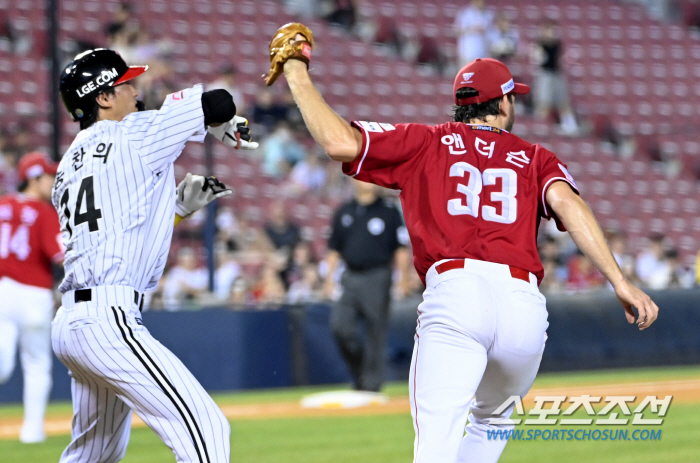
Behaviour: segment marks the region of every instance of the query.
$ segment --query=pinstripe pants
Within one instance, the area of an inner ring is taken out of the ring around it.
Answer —
[[[72,441],[61,456],[60,463],[106,463],[120,461],[125,454],[130,434],[132,410],[148,425],[175,454],[177,462],[228,463],[230,456],[230,426],[220,409],[179,359],[155,339],[141,323],[140,312],[134,302],[133,289],[121,286],[105,286],[93,289],[93,301],[72,303],[73,292],[65,293],[63,306],[59,310],[52,324],[52,341],[54,352],[70,371],[74,411]]]

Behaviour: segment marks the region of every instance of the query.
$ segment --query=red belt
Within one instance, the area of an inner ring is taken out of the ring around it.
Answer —
[[[450,260],[437,265],[435,268],[437,273],[440,274],[450,270],[464,268],[464,259],[453,259],[455,260]],[[530,281],[530,273],[523,269],[513,266],[508,265],[512,277],[518,279],[525,281],[529,283]]]

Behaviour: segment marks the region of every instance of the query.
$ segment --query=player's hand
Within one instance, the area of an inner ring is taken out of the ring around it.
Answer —
[[[301,23],[289,23],[277,30],[269,45],[269,56],[271,65],[269,73],[265,78],[266,85],[271,86],[284,71],[285,63],[289,60],[298,60],[304,63],[307,68],[311,58],[311,51],[314,45],[313,35],[310,29]]]
[[[657,319],[659,308],[651,299],[648,295],[627,281],[626,280],[621,284],[616,286],[615,291],[616,295],[624,308],[627,320],[630,324],[635,323],[635,315],[632,307],[636,308],[638,313],[638,317],[636,321],[639,330],[643,330],[647,328]]]
[[[248,125],[248,119],[235,115],[233,119],[218,126],[211,126],[206,130],[226,145],[238,149],[243,149],[250,150],[258,148],[259,144],[253,141],[250,132]]]
[[[177,216],[186,217],[205,206],[214,200],[232,194],[232,190],[228,189],[224,184],[214,177],[205,177],[188,173],[177,187],[176,210]]]

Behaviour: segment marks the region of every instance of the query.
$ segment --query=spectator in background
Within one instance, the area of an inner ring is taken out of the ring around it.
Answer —
[[[263,229],[255,224],[249,213],[245,213],[238,221],[238,230],[228,238],[234,242],[226,245],[235,247],[236,255],[240,262],[259,262],[276,249]]]
[[[225,301],[229,299],[232,287],[234,282],[241,274],[241,267],[232,253],[226,251],[225,247],[219,246],[216,252],[216,256],[218,264],[214,274],[214,292],[217,299],[221,301]]]
[[[290,91],[285,91],[282,95],[281,105],[286,108],[285,120],[293,132],[297,134],[305,134],[309,137],[307,129],[300,111]],[[312,143],[315,144],[312,139]]]
[[[299,194],[311,191],[316,192],[322,189],[326,180],[326,169],[322,161],[325,160],[326,156],[314,151],[308,151],[303,160],[295,164],[290,173],[289,180],[289,186],[293,193]]]
[[[644,285],[649,285],[652,274],[663,272],[666,266],[665,259],[665,248],[664,244],[665,238],[663,234],[652,234],[648,239],[644,250],[637,255],[636,270],[637,275]]]
[[[457,16],[455,22],[455,28],[458,39],[457,50],[459,62],[456,64],[461,67],[478,58],[484,58],[489,56],[487,34],[494,28],[494,14],[486,8],[486,4],[485,0],[473,0],[470,5],[464,8]]]
[[[188,247],[183,247],[178,252],[176,265],[172,267],[165,280],[163,288],[164,309],[170,311],[179,310],[184,306],[193,304],[199,296],[207,290],[208,286],[208,273],[206,268],[198,266],[197,262],[197,258],[193,249]]]
[[[150,37],[149,30],[141,25],[133,15],[129,4],[122,4],[115,14],[112,21],[106,27],[108,48],[115,50],[128,62],[148,63],[150,71],[135,83],[147,109],[159,106],[163,101],[165,96],[175,90],[169,82],[164,85],[153,85],[169,78],[174,73],[169,63],[169,58],[174,48],[174,44],[167,40],[155,40]]]
[[[232,65],[226,65],[221,68],[214,81],[206,86],[206,90],[221,89],[227,90],[233,97],[236,107],[236,115],[246,115],[246,107],[244,94],[237,85],[237,69]]]
[[[270,177],[282,178],[287,176],[294,165],[305,157],[305,152],[303,147],[295,139],[292,131],[286,122],[280,122],[271,134],[263,143],[261,150],[263,157],[262,172]]]
[[[338,169],[335,163],[327,162],[325,163],[326,175],[326,180],[320,193],[323,197],[330,198],[343,198],[351,196],[352,185],[349,177],[343,174],[341,169]]]
[[[291,304],[299,304],[320,301],[321,294],[319,284],[320,281],[317,266],[313,264],[307,264],[302,269],[302,274],[301,279],[294,281],[289,288],[287,295],[287,302]]]
[[[555,260],[542,260],[544,276],[539,286],[540,291],[544,293],[550,293],[557,292],[563,289],[566,279],[560,279],[560,268]]]
[[[542,24],[537,42],[533,45],[531,53],[531,60],[537,67],[536,81],[534,91],[535,110],[537,115],[544,119],[549,118],[552,109],[557,109],[559,118],[560,126],[563,133],[569,135],[574,135],[578,133],[578,125],[571,105],[565,76],[562,70],[562,63],[564,59],[563,46],[557,31],[556,24],[551,21],[547,21]]]
[[[423,34],[418,38],[418,47],[416,59],[416,63],[418,64],[430,66],[436,74],[442,74],[448,65],[448,59],[442,51],[437,40],[433,37]]]
[[[392,263],[396,263],[399,273],[398,284],[403,288],[398,292],[403,296],[407,291],[411,258],[406,248],[408,239],[401,214],[395,206],[381,198],[377,185],[354,180],[355,197],[338,209],[332,223],[332,233],[328,243],[326,278],[323,295],[330,298],[333,293],[335,284],[333,277],[341,260],[347,265],[342,277],[342,294],[333,307],[331,317],[331,328],[354,381],[354,389],[379,392],[384,380],[385,352],[392,281]],[[364,336],[359,335],[364,321]]]
[[[261,304],[271,304],[275,305],[284,303],[286,299],[286,291],[282,280],[279,274],[281,265],[279,259],[272,258],[266,261],[262,269],[260,277],[253,286],[252,290],[254,301]]]
[[[627,243],[626,236],[620,232],[610,232],[607,237],[611,251],[626,278],[635,285],[640,282],[635,269],[635,259],[627,251]]]
[[[496,16],[495,25],[487,33],[487,39],[489,46],[489,52],[491,57],[503,62],[507,64],[510,58],[516,54],[519,42],[519,35],[517,31],[513,29],[510,21],[504,13],[500,13]]]
[[[575,255],[570,258],[568,264],[568,279],[566,286],[566,290],[577,291],[590,290],[604,287],[607,281],[599,271],[595,267],[592,263],[589,258],[584,255],[581,251],[577,251]]]
[[[260,130],[261,133],[269,133],[280,123],[286,121],[287,117],[288,107],[275,101],[274,95],[272,91],[269,87],[263,87],[258,93],[257,98],[252,111],[252,121],[263,126],[265,130]]]
[[[239,225],[233,210],[231,207],[224,206],[217,208],[217,214],[215,222],[217,229],[217,241],[223,243],[227,252],[233,252],[240,249],[240,245],[237,241],[237,238],[240,234],[240,230]]]
[[[311,244],[303,240],[299,240],[294,246],[285,268],[281,273],[286,288],[289,289],[294,283],[303,279],[303,273],[305,268],[309,266],[317,266],[316,260],[313,255]]]
[[[563,265],[561,253],[556,239],[549,235],[544,235],[539,244],[539,253],[545,272],[544,277],[540,285],[541,291],[556,291],[563,288],[563,282],[567,281],[568,275],[566,269]]]
[[[385,45],[396,56],[401,56],[404,46],[404,40],[393,18],[381,16],[378,20],[374,38],[374,42],[378,44]]]
[[[112,19],[106,26],[106,35],[111,36],[121,31],[131,23],[132,13],[132,9],[129,3],[124,2],[120,4],[118,8],[114,11]]]
[[[0,50],[7,52],[11,52],[17,55],[25,55],[32,51],[33,42],[31,29],[27,27],[27,23],[23,21],[16,21],[12,15],[9,20],[0,16]]]
[[[663,258],[660,263],[648,278],[648,285],[650,289],[666,289],[689,288],[693,286],[693,276],[692,271],[681,265],[679,261],[679,254],[677,250],[673,248],[664,252]]]
[[[284,201],[282,200],[277,200],[272,202],[269,208],[268,219],[264,226],[265,233],[277,250],[281,250],[283,255],[290,256],[293,248],[301,240],[301,235],[299,227],[291,222],[288,217]]]
[[[340,26],[348,30],[352,30],[356,22],[356,11],[355,0],[327,0],[326,3],[331,4],[330,9],[331,11],[325,18],[330,24]]]
[[[249,295],[249,289],[248,284],[243,276],[239,276],[232,283],[229,297],[228,301],[232,304],[236,306],[243,306],[252,300]]]

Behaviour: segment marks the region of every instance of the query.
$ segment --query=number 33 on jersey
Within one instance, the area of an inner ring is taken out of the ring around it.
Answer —
[[[550,151],[538,145],[531,144],[504,130],[488,126],[459,123],[449,123],[432,127],[416,124],[388,124],[362,121],[352,123],[362,134],[363,143],[359,156],[351,163],[343,163],[344,172],[361,180],[400,190],[407,226],[411,233],[416,269],[422,278],[433,263],[440,260],[464,257],[516,266],[535,274],[540,281],[544,273],[535,244],[540,218],[552,219],[544,198],[547,188],[556,181],[565,181],[577,192],[576,184],[563,163]]]

